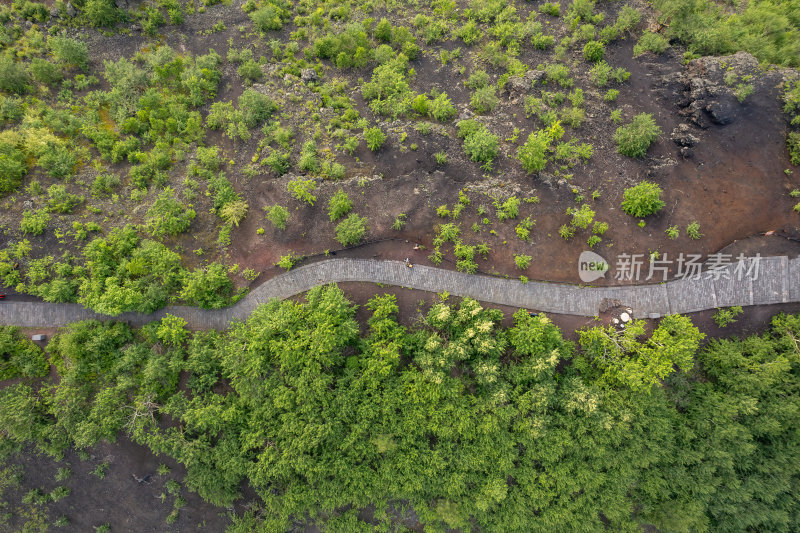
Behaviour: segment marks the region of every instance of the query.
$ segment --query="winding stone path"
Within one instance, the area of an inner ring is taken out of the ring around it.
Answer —
[[[472,275],[419,265],[409,269],[402,262],[384,260],[330,259],[297,268],[263,283],[232,307],[218,310],[207,310],[184,306],[169,306],[151,314],[127,313],[114,317],[100,315],[75,304],[62,304],[38,302],[0,302],[0,324],[30,327],[58,327],[83,319],[120,320],[138,326],[164,317],[167,313],[184,318],[192,329],[224,329],[231,320],[247,318],[257,306],[274,298],[284,299],[306,291],[320,284],[357,281],[378,283],[433,292],[446,291],[455,296],[468,296],[484,302],[556,313],[594,317],[603,298],[616,299],[633,308],[636,318],[657,318],[669,313],[686,313],[721,307],[800,302],[800,258],[790,260],[785,257],[761,257],[757,279],[745,276],[739,282],[732,266],[715,280],[704,273],[701,279],[682,279],[664,283],[595,288],[556,283],[534,282],[523,284],[517,280],[478,275]]]

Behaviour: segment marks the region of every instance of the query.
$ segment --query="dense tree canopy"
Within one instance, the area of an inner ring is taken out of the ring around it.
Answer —
[[[4,445],[32,441],[52,455],[69,445],[85,447],[124,431],[153,450],[176,458],[187,467],[186,485],[211,502],[226,506],[238,497],[242,480],[250,484],[263,501],[263,511],[237,519],[233,531],[284,531],[298,521],[320,522],[329,531],[370,529],[349,510],[373,506],[375,520],[388,524],[401,505],[410,504],[428,531],[565,531],[638,530],[647,523],[662,531],[795,531],[800,523],[800,440],[796,437],[800,421],[800,316],[777,316],[769,333],[742,340],[715,341],[699,349],[702,336],[687,317],[666,316],[648,336],[639,322],[623,334],[599,327],[581,331],[579,343],[568,342],[547,317],[515,313],[513,328],[500,327],[501,313],[467,298],[452,306],[445,298],[432,306],[413,329],[397,323],[394,295],[373,297],[365,333],[359,331],[354,307],[334,285],[310,290],[306,303],[274,301],[258,308],[247,321],[233,324],[227,332],[187,332],[184,322],[171,316],[135,332],[123,324],[77,323],[62,331],[50,344],[51,361],[60,375],[59,383],[40,387],[26,382],[0,390],[0,423]],[[188,372],[187,387],[178,387],[179,372]]]

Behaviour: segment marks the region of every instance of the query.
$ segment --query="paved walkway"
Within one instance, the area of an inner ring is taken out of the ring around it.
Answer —
[[[433,292],[446,291],[455,296],[468,296],[484,302],[500,304],[546,312],[594,317],[603,298],[614,298],[631,307],[636,318],[655,318],[672,313],[686,313],[721,307],[800,302],[800,258],[790,260],[786,257],[761,257],[757,279],[746,277],[738,282],[732,270],[717,280],[704,277],[698,280],[683,279],[665,283],[601,288],[582,287],[575,285],[531,281],[525,285],[517,280],[467,274],[419,265],[410,270],[402,262],[383,260],[331,259],[297,268],[265,282],[232,307],[218,310],[206,310],[184,306],[169,306],[153,314],[126,313],[114,318],[138,326],[161,318],[167,313],[183,317],[193,329],[224,329],[232,319],[245,319],[259,305],[275,298],[284,299],[306,291],[320,284],[357,281],[378,283]],[[38,302],[9,302],[0,302],[0,324],[30,327],[54,327],[89,318],[106,320],[113,318],[95,313],[77,304],[61,304]]]

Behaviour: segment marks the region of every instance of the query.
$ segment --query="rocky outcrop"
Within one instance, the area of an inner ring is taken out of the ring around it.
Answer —
[[[723,126],[733,123],[740,118],[743,107],[747,105],[749,93],[771,88],[777,81],[778,74],[761,70],[755,57],[745,52],[740,52],[731,56],[699,58],[690,62],[684,74],[684,93],[680,103],[682,113],[693,123],[702,128],[706,128],[713,124]]]

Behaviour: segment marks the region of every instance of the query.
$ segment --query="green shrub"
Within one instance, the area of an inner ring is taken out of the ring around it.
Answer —
[[[22,118],[23,114],[22,99],[16,96],[12,96],[6,97],[0,96],[0,121],[5,121],[9,122],[16,121]]]
[[[476,112],[482,114],[490,112],[498,105],[499,100],[496,94],[496,89],[494,85],[488,85],[478,88],[473,92],[470,98],[470,105]]]
[[[316,187],[314,180],[304,180],[297,178],[287,183],[287,190],[297,199],[305,202],[312,206],[313,206],[316,201],[316,197],[313,193]]]
[[[363,238],[367,229],[366,224],[367,220],[366,217],[361,217],[353,213],[339,223],[336,227],[336,240],[343,246],[348,246],[358,244]]]
[[[8,93],[23,94],[27,92],[29,88],[29,79],[28,72],[22,64],[16,62],[5,53],[0,56],[0,90]]]
[[[596,62],[602,60],[604,56],[605,50],[604,45],[600,42],[591,40],[584,45],[583,51],[583,55],[585,60],[591,62]]]
[[[259,64],[255,61],[251,59],[241,64],[237,70],[238,75],[248,84],[261,80],[263,76],[263,73]]]
[[[592,83],[601,88],[606,86],[612,80],[618,83],[621,83],[625,81],[630,77],[630,73],[621,67],[615,69],[608,64],[604,59],[595,63],[591,68],[589,73]]]
[[[382,18],[375,27],[374,36],[377,40],[387,43],[392,41],[392,31],[393,31],[391,23],[385,18]]]
[[[52,36],[48,38],[48,45],[52,54],[57,61],[63,65],[69,67],[76,67],[86,72],[89,62],[88,47],[85,42],[67,37],[59,36]]]
[[[534,48],[542,50],[545,50],[553,46],[555,42],[555,37],[551,35],[547,35],[542,33],[536,33],[531,38],[531,43]]]
[[[445,92],[440,93],[434,98],[428,101],[427,110],[428,108],[428,115],[432,118],[438,121],[445,121],[450,119],[455,115],[456,110],[451,101]]]
[[[468,20],[461,28],[457,30],[456,35],[468,46],[472,45],[480,41],[483,35],[475,20]]]
[[[352,207],[352,203],[345,191],[339,190],[330,198],[328,205],[328,212],[331,222],[335,221],[342,217],[351,211]]]
[[[688,237],[694,240],[698,240],[704,235],[700,233],[700,226],[697,221],[693,221],[687,226],[686,231]]]
[[[95,27],[109,27],[116,24],[118,16],[114,0],[87,0],[84,8],[84,12],[91,25]]]
[[[31,60],[30,69],[31,74],[36,81],[48,85],[53,85],[60,82],[63,78],[63,74],[58,66],[45,59],[35,58]]]
[[[283,18],[284,16],[281,9],[271,4],[269,4],[250,13],[249,16],[254,26],[258,31],[265,32],[272,30],[280,30],[283,26],[284,21]]]
[[[287,172],[291,165],[291,160],[290,153],[277,150],[272,150],[268,156],[263,159],[262,163],[267,165],[271,169],[279,176],[281,176]]]
[[[674,225],[670,225],[665,231],[666,234],[669,239],[673,240],[677,239],[680,233],[678,226]]]
[[[287,208],[279,205],[275,205],[271,206],[265,206],[264,209],[266,212],[266,218],[277,228],[284,230],[286,229],[289,216],[289,212]]]
[[[652,115],[645,113],[637,114],[629,125],[621,126],[616,130],[613,138],[617,145],[617,151],[621,154],[631,157],[641,157],[645,155],[650,145],[659,137],[662,132],[661,128],[657,125]]]
[[[248,203],[241,198],[227,203],[218,211],[219,216],[224,220],[227,225],[238,227],[240,222],[245,218],[249,208]]]
[[[539,7],[539,12],[555,17],[559,17],[561,13],[560,4],[555,2],[546,2]]]
[[[633,49],[634,56],[639,56],[646,52],[651,52],[658,55],[664,52],[669,46],[669,41],[662,35],[658,33],[654,33],[649,31],[645,31],[636,44]]]
[[[64,185],[53,185],[48,188],[48,210],[52,212],[63,213],[67,213],[71,211],[85,199],[81,196],[69,193]]]
[[[719,328],[724,328],[736,321],[737,316],[743,313],[743,310],[741,306],[734,306],[727,308],[718,308],[716,312],[714,313],[713,318]]]
[[[263,123],[278,109],[278,105],[268,96],[250,88],[244,91],[239,97],[237,102],[239,110],[242,112],[244,122],[248,128],[253,128]]]
[[[662,189],[655,183],[645,181],[625,190],[623,195],[622,208],[625,213],[638,218],[642,218],[656,213],[664,207],[665,202],[661,200]]]
[[[516,218],[519,214],[520,199],[515,196],[511,196],[501,203],[498,198],[493,200],[493,205],[496,209],[497,218],[500,222]]]
[[[464,82],[467,87],[474,90],[488,86],[490,83],[490,78],[488,74],[483,70],[475,70],[469,77],[466,82]]]
[[[518,269],[523,270],[527,269],[531,263],[532,257],[528,255],[514,255],[514,262]]]
[[[27,172],[24,153],[19,150],[11,144],[0,142],[0,193],[10,192],[16,189],[22,183],[22,178]]]
[[[77,164],[77,160],[74,151],[63,145],[48,144],[38,158],[37,162],[43,168],[52,176],[58,178],[65,178],[73,174]]]
[[[320,164],[318,158],[316,143],[312,140],[308,140],[303,144],[298,163],[298,168],[302,171],[317,173],[320,169]]]
[[[569,67],[561,64],[548,64],[545,68],[546,77],[548,82],[555,82],[564,88],[571,88],[574,84],[574,80],[569,77]]]
[[[464,150],[471,160],[476,162],[483,163],[488,168],[492,161],[497,157],[499,148],[499,137],[493,134],[481,123],[471,119],[463,120],[458,123],[458,136],[464,140]]]
[[[800,132],[790,132],[787,137],[787,145],[789,152],[791,162],[793,165],[800,166]]]
[[[25,210],[23,214],[20,225],[21,231],[26,234],[39,235],[43,233],[49,222],[51,217],[49,213],[44,210],[39,210],[35,211],[29,210]]]
[[[690,52],[698,55],[713,55],[732,54],[740,50],[750,52],[763,63],[771,63],[787,66],[800,66],[800,51],[797,44],[800,21],[797,16],[798,10],[796,3],[783,1],[763,1],[742,3],[736,10],[715,2],[687,2],[683,0],[656,0],[652,3],[661,12],[660,19],[669,21],[664,31],[671,38],[677,38],[687,44]]]
[[[380,149],[383,145],[386,139],[386,136],[380,128],[376,127],[372,127],[364,130],[364,138],[370,150],[374,152]]]
[[[287,254],[280,257],[276,265],[285,270],[288,271],[294,266],[299,259],[290,252]]]
[[[385,44],[381,44],[375,49],[374,54],[375,61],[379,64],[384,64],[388,62],[394,58],[396,54],[393,48],[389,45]]]
[[[149,233],[155,237],[162,237],[167,234],[173,236],[184,232],[189,228],[196,215],[194,209],[185,206],[175,198],[173,189],[168,187],[161,192],[149,210],[147,211],[145,224]]]
[[[525,143],[517,149],[517,159],[525,170],[529,173],[539,172],[546,167],[548,160],[548,155],[553,138],[544,131],[540,130],[535,132],[530,133]]]

